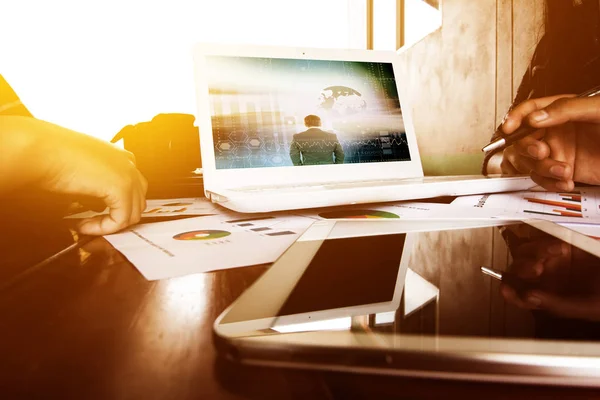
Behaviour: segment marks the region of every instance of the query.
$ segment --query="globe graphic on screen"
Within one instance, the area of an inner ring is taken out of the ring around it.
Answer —
[[[366,102],[362,97],[361,93],[351,87],[343,86],[330,86],[321,90],[319,98],[319,107],[334,114],[343,115],[350,115],[359,113],[365,110],[367,106]]]

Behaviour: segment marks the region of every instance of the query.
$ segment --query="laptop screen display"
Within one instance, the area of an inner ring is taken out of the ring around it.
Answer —
[[[411,161],[392,63],[221,56],[208,56],[206,60],[215,155],[217,169],[250,168],[385,162]]]

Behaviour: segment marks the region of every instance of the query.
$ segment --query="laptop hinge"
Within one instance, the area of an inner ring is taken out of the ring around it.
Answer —
[[[222,203],[228,201],[228,198],[222,195],[206,190],[205,191],[205,195],[211,202],[216,203]]]

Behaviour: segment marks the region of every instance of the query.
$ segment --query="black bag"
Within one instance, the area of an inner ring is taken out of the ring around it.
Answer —
[[[203,192],[201,174],[196,171],[202,167],[200,154],[199,129],[194,125],[195,119],[194,115],[171,113],[169,114],[158,114],[150,121],[126,126],[118,132],[110,142],[115,143],[123,139],[125,149],[133,153],[136,159],[136,165],[149,182],[148,197],[169,197],[202,196]]]

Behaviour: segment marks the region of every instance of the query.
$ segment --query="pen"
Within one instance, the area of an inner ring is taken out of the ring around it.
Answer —
[[[0,286],[0,293],[2,293],[6,290],[13,286],[36,271],[42,268],[66,254],[85,245],[95,238],[95,236],[81,235],[78,240],[65,248],[46,258],[40,262],[26,269],[22,272]]]
[[[536,282],[526,281],[509,272],[504,272],[495,270],[488,267],[482,266],[481,271],[485,274],[490,276],[495,279],[499,280],[506,284],[515,290],[520,297],[528,291],[537,288]]]
[[[490,152],[488,151],[496,152],[505,148],[511,145],[515,142],[529,135],[538,129],[537,128],[533,128],[527,125],[523,125],[511,134],[507,135],[501,132],[501,128],[499,128],[500,137],[494,140],[482,148],[482,152]],[[600,94],[600,85],[581,93],[576,96],[577,98],[592,97]]]

